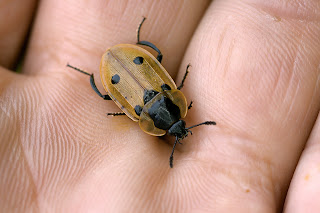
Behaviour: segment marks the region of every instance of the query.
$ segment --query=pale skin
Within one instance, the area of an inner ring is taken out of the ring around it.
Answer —
[[[319,117],[320,95],[320,6],[317,0],[268,1],[256,0],[177,1],[84,1],[45,0],[35,9],[36,0],[16,1],[2,1],[0,11],[0,202],[1,212],[221,212],[257,212],[261,213],[278,212],[320,212],[320,122]],[[174,137],[157,138],[140,131],[139,125],[125,116],[107,117],[106,112],[121,112],[113,102],[101,99],[90,87],[89,77],[66,67],[67,62],[94,74],[98,88],[104,93],[99,76],[99,67],[101,56],[107,48],[120,43],[135,44],[137,27],[143,16],[148,17],[141,30],[141,40],[147,40],[157,45],[164,55],[162,64],[179,85],[188,62],[192,67],[182,90],[188,99],[194,102],[186,118],[187,127],[210,119],[217,122],[217,126],[203,126],[193,129],[193,135],[183,140],[176,148],[173,169],[168,166]],[[15,66],[30,24],[33,32],[27,41],[28,46],[20,75],[10,70]],[[35,22],[29,23],[34,14]]]

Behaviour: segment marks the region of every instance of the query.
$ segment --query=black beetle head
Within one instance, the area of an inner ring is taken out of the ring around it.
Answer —
[[[168,134],[175,136],[176,138],[175,142],[173,146],[172,152],[170,158],[170,166],[172,169],[173,165],[173,156],[176,144],[181,142],[179,141],[183,139],[183,138],[187,137],[189,132],[192,134],[192,133],[189,129],[202,125],[216,125],[216,122],[212,121],[208,121],[186,128],[185,125],[186,125],[185,121],[181,120],[179,120],[170,127],[168,131]]]
[[[182,139],[188,135],[189,130],[187,130],[185,126],[186,126],[186,125],[185,121],[181,120],[178,121],[171,126],[168,131],[169,134],[175,136],[180,139]]]

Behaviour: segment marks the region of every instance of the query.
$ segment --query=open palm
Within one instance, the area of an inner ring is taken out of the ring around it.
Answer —
[[[283,209],[287,212],[319,212],[320,176],[319,156],[320,152],[320,122],[317,118],[320,106],[320,6],[318,2],[298,0],[286,4],[279,1],[234,1],[230,0],[202,1],[55,1],[51,0],[41,1],[36,9],[36,0],[2,2],[0,9],[0,76],[0,204],[2,212],[228,212],[279,212]],[[217,121],[217,126],[200,126],[176,148],[174,168],[169,168],[169,158],[175,137],[153,137],[141,131],[138,124],[125,116],[107,117],[106,112],[121,112],[114,102],[101,99],[90,87],[89,77],[66,67],[68,63],[94,74],[98,90],[104,91],[99,78],[99,64],[104,51],[111,46],[122,43],[134,44],[136,40],[136,30],[143,16],[147,17],[141,32],[141,38],[152,42],[160,48],[164,56],[162,64],[175,80],[181,81],[187,64],[191,64],[190,72],[182,90],[188,99],[194,103],[187,116],[186,121],[188,126],[207,120]],[[27,42],[27,48],[21,74],[10,71],[16,64],[29,24],[33,28]],[[35,21],[30,24],[33,14]]]

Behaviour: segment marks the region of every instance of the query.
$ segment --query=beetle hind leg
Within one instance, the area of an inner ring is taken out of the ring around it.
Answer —
[[[157,59],[161,64],[162,58],[163,56],[161,52],[153,43],[146,41],[140,41],[140,32],[142,25],[146,19],[144,16],[143,19],[139,25],[137,32],[137,44],[138,44],[150,47],[151,48],[157,52],[158,53],[157,58]]]
[[[140,32],[142,25],[146,19],[144,16],[143,19],[139,25],[138,29],[137,30],[137,45],[140,41]]]
[[[94,78],[92,73],[90,76],[90,83],[93,90],[101,97],[105,100],[112,100],[110,96],[108,95],[102,95],[101,93],[96,86],[95,83]]]
[[[73,69],[89,76],[90,76],[90,83],[92,88],[99,96],[105,100],[112,100],[109,95],[102,95],[101,93],[96,86],[94,79],[94,75],[84,71],[76,67],[72,66],[68,64],[67,63],[67,67],[69,67]]]

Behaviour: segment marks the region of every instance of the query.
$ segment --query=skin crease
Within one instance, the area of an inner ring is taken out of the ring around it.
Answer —
[[[4,20],[0,22],[0,63],[2,67],[9,68],[13,68],[16,63],[16,59],[19,55],[27,32],[29,26],[36,6],[36,0],[25,0],[22,5],[20,0],[2,0],[0,3],[0,20]],[[8,17],[10,17],[10,24],[8,24]]]
[[[25,32],[13,41],[14,50],[0,51],[0,89],[0,212],[260,212],[320,212],[317,196],[320,192],[319,182],[320,164],[319,158],[320,128],[318,115],[320,106],[320,7],[317,0],[272,1],[234,0],[198,1],[59,1],[47,0],[41,2],[36,10],[22,13],[14,18],[0,19],[8,25],[35,17],[21,75],[6,69],[10,60],[16,61],[19,49],[15,48],[24,40]],[[188,62],[192,67],[182,90],[189,101],[194,100],[193,108],[189,111],[186,121],[188,126],[207,120],[215,120],[218,126],[204,126],[193,129],[193,135],[183,140],[183,146],[178,144],[174,158],[174,169],[169,169],[169,158],[174,137],[157,138],[143,133],[137,124],[125,117],[107,117],[106,112],[120,112],[112,101],[104,101],[93,92],[89,83],[89,77],[67,68],[68,63],[95,74],[98,88],[103,91],[99,78],[99,67],[101,56],[107,48],[120,43],[135,43],[136,29],[143,16],[148,17],[141,31],[141,38],[155,43],[164,54],[163,65],[179,84]],[[5,1],[0,10],[5,10],[10,1]],[[9,36],[0,29],[0,38]]]

